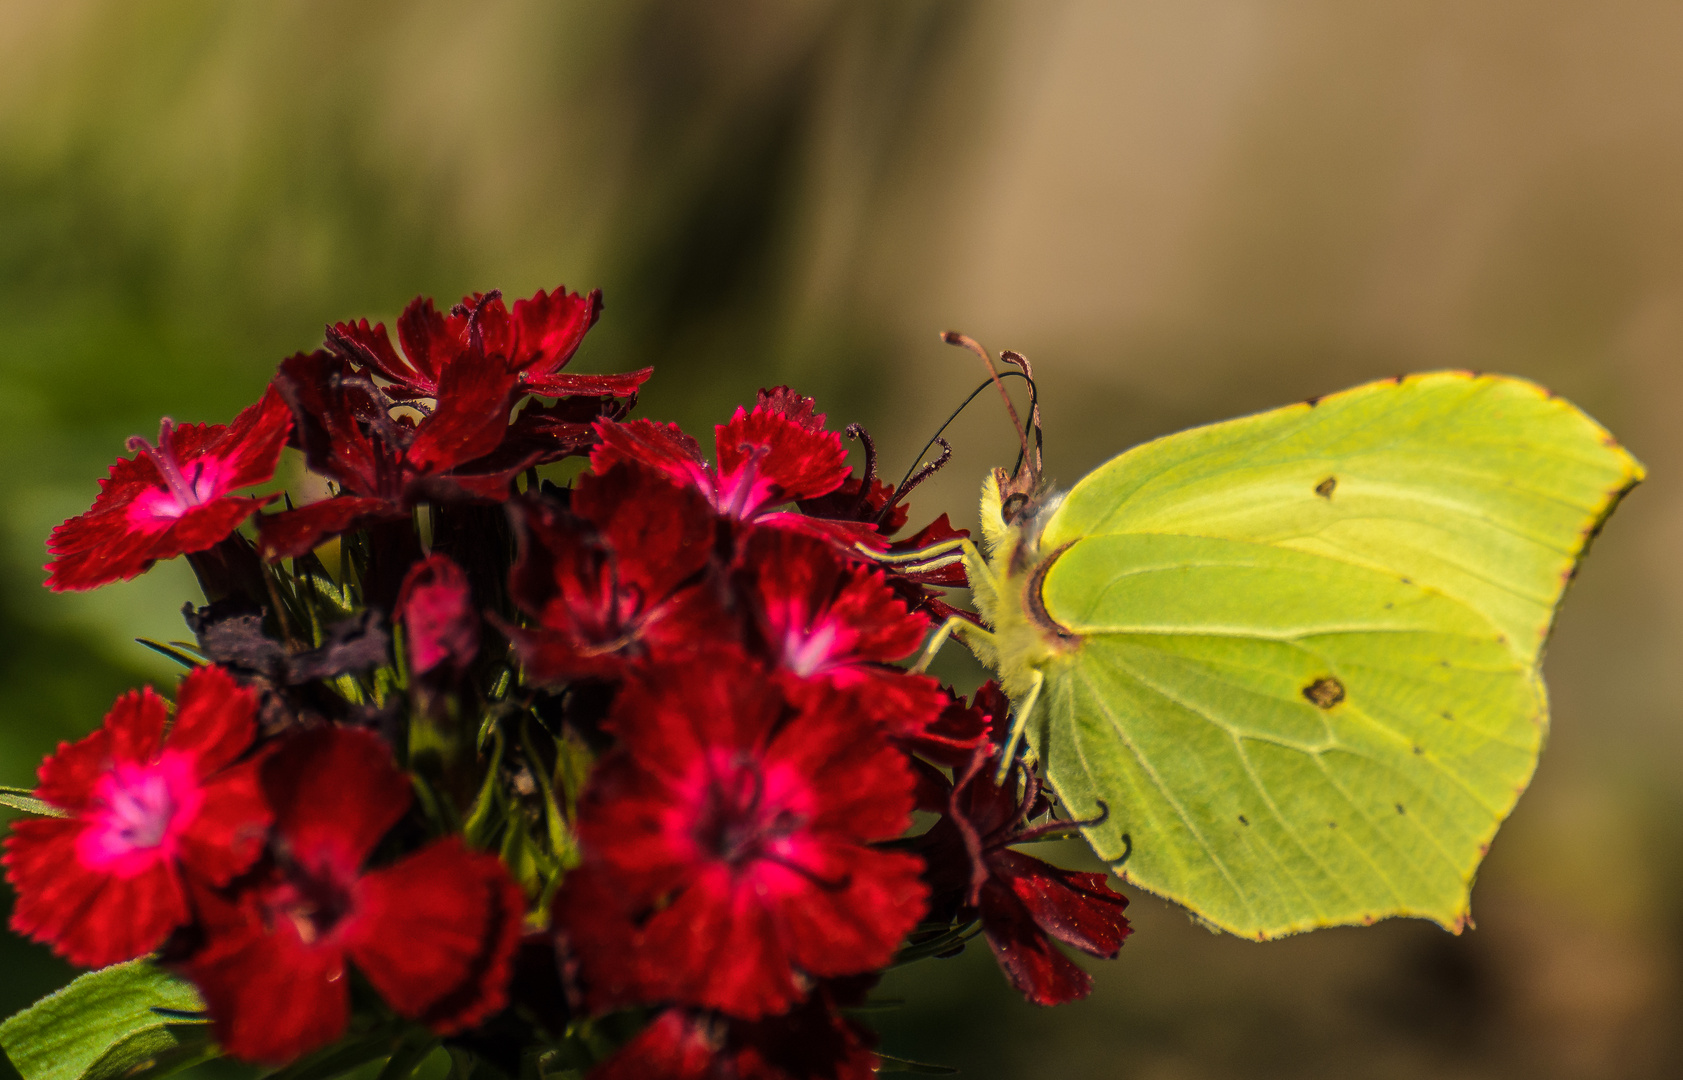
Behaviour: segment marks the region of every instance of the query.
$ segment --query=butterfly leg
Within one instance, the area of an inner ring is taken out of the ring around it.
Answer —
[[[995,785],[1004,784],[1012,766],[1016,753],[1045,681],[1043,673],[1038,669],[1031,669],[1029,689],[1014,709],[1011,726],[995,777]]]
[[[972,541],[965,537],[960,537],[914,551],[891,554],[874,550],[862,544],[856,544],[855,549],[862,555],[880,564],[898,567],[909,573],[926,572],[964,561],[973,555],[980,558]]]
[[[955,615],[945,620],[932,636],[919,660],[910,670],[914,673],[920,674],[924,672],[934,657],[949,638],[956,634],[968,646],[974,636],[991,640],[993,636],[992,632],[961,616]]]

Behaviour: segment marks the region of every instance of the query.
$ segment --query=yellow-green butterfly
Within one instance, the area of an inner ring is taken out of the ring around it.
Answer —
[[[986,626],[948,625],[996,674],[1013,703],[1015,727],[1094,850],[1131,883],[1184,905],[1214,927],[1257,939],[1399,915],[1425,917],[1458,932],[1468,921],[1469,886],[1495,832],[1531,778],[1548,723],[1539,662],[1558,602],[1591,538],[1644,470],[1603,428],[1571,404],[1522,379],[1439,371],[1364,385],[1330,396],[1157,439],[1112,458],[1060,497],[1042,489],[1037,449],[1028,445],[1015,476],[996,469],[982,489],[982,549],[964,544],[971,591]]]

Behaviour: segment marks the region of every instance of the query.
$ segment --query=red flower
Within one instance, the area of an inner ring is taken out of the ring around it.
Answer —
[[[603,310],[600,289],[583,296],[560,287],[514,303],[511,315],[498,291],[468,296],[446,316],[435,309],[430,298],[416,297],[400,316],[397,326],[402,355],[394,351],[383,323],[370,327],[366,320],[332,325],[327,336],[330,348],[360,366],[374,370],[394,386],[394,396],[402,398],[438,398],[441,371],[460,354],[475,353],[517,375],[525,390],[546,396],[627,396],[635,393],[653,369],[614,375],[573,375],[561,373]]]
[[[297,416],[297,436],[311,469],[340,483],[343,495],[259,520],[263,553],[273,559],[300,556],[333,534],[379,521],[406,518],[416,502],[505,498],[512,477],[536,458],[507,460],[494,456],[509,431],[509,415],[517,389],[517,376],[465,353],[447,361],[438,374],[436,403],[417,420],[396,410],[399,404],[365,374],[356,372],[343,358],[319,351],[294,356],[283,363],[274,382]]]
[[[976,750],[970,762],[956,774],[946,817],[926,835],[925,847],[937,889],[954,888],[968,907],[978,910],[988,942],[1009,982],[1033,1003],[1050,1006],[1084,998],[1091,991],[1092,977],[1064,956],[1051,941],[1055,939],[1095,957],[1115,958],[1131,929],[1123,913],[1128,900],[1105,885],[1105,874],[1069,871],[1012,849],[1011,844],[1027,842],[1071,824],[1057,821],[1033,828],[1025,823],[1050,809],[1037,778],[1015,763],[1003,786],[994,783],[999,750],[993,745]],[[976,693],[976,703],[996,720],[996,734],[1004,731],[1009,704],[991,681]]]
[[[728,518],[811,533],[850,548],[855,541],[880,544],[874,526],[861,522],[826,520],[774,509],[782,504],[824,496],[840,487],[850,475],[840,435],[823,429],[824,416],[813,412],[812,401],[781,388],[765,393],[752,411],[739,408],[728,423],[715,426],[716,465],[707,465],[697,442],[674,425],[641,420],[624,423],[597,423],[599,443],[591,452],[591,467],[600,474],[619,462],[634,461],[659,471],[675,483],[700,489],[718,513]]]
[[[348,961],[354,964],[397,1013],[445,1034],[474,1026],[503,1007],[525,906],[521,891],[497,858],[467,849],[458,836],[438,840],[386,867],[364,869],[370,853],[412,803],[410,783],[377,736],[363,730],[323,727],[290,738],[263,765],[262,784],[275,810],[276,841],[272,856],[228,895],[203,889],[197,897],[205,942],[178,965],[204,995],[218,1042],[236,1058],[282,1063],[344,1034],[349,1014]]]
[[[876,1076],[877,1057],[871,1050],[875,1038],[862,1025],[837,1015],[820,994],[785,1015],[755,1021],[742,1021],[681,1009],[666,1009],[606,1063],[591,1072],[589,1080],[869,1080]]]
[[[621,690],[608,723],[624,744],[600,759],[586,792],[577,825],[586,860],[565,882],[556,915],[594,1007],[664,1000],[711,1009],[745,1020],[781,1013],[806,997],[809,980],[883,968],[923,912],[926,894],[917,857],[874,849],[869,843],[898,836],[910,822],[913,780],[903,757],[870,726],[858,723],[838,696],[812,697],[793,712],[765,672],[739,653],[723,652],[684,663],[662,665]]]
[[[128,443],[139,454],[116,461],[89,511],[62,523],[51,533],[48,587],[55,591],[82,590],[137,576],[158,560],[204,551],[231,534],[254,511],[274,498],[235,497],[232,492],[270,480],[292,422],[285,403],[271,386],[260,401],[241,412],[231,425],[176,425],[165,417],[156,446],[137,436]]]
[[[553,500],[523,499],[511,504],[520,551],[509,580],[511,596],[538,624],[530,628],[502,627],[516,646],[530,681],[537,683],[617,677],[628,663],[685,652],[723,632],[734,638],[734,628],[707,573],[713,559],[716,519],[698,493],[670,485],[649,470],[625,463],[602,475],[583,475],[571,493],[570,513]]]
[[[927,616],[909,609],[889,585],[885,573],[868,565],[846,564],[821,540],[781,530],[755,529],[741,546],[740,573],[767,653],[794,679],[852,693],[869,714],[883,719],[891,733],[914,736],[922,732],[947,702],[936,680],[891,665],[918,650],[931,628]]]
[[[15,931],[46,943],[73,963],[97,968],[153,951],[173,929],[190,920],[186,881],[189,876],[222,885],[252,864],[261,851],[270,815],[259,790],[254,763],[234,764],[255,738],[256,695],[218,666],[195,669],[182,682],[173,726],[168,703],[148,688],[120,696],[99,730],[74,744],[64,744],[40,766],[36,797],[67,812],[67,817],[14,821],[3,862],[17,896],[10,924]]]

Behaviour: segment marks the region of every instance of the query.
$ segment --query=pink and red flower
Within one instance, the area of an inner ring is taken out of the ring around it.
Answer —
[[[263,763],[263,789],[274,808],[276,837],[270,857],[227,892],[201,888],[196,895],[205,944],[177,964],[205,998],[218,1041],[233,1056],[260,1062],[285,1062],[343,1035],[349,1019],[348,964],[353,963],[396,1012],[444,1034],[472,1027],[504,1006],[525,900],[503,864],[493,856],[472,851],[457,836],[434,841],[388,865],[371,869],[364,866],[382,838],[405,815],[412,801],[410,782],[377,736],[363,730],[323,727],[290,738]]]
[[[520,551],[509,578],[510,592],[520,607],[537,621],[532,627],[502,627],[516,646],[530,680],[541,685],[576,679],[617,677],[629,664],[681,654],[708,640],[738,636],[709,572],[714,560],[716,519],[698,492],[672,486],[652,471],[630,463],[617,466],[604,475],[583,475],[571,493],[570,510],[548,499],[523,499],[511,504]]]
[[[889,585],[886,573],[869,565],[844,563],[824,541],[784,530],[755,529],[740,546],[739,574],[767,654],[775,658],[781,672],[798,684],[813,684],[854,695],[865,714],[880,718],[892,734],[916,737],[944,707],[946,698],[935,680],[892,665],[919,650],[931,628],[927,616],[911,610]]]
[[[759,402],[751,411],[739,408],[729,422],[715,427],[715,465],[707,464],[696,441],[674,425],[644,420],[597,424],[598,444],[591,452],[592,469],[600,473],[623,461],[638,462],[665,475],[673,482],[701,491],[718,513],[727,519],[795,530],[819,536],[847,548],[859,542],[882,546],[875,527],[869,523],[818,518],[778,507],[827,495],[843,485],[850,473],[840,435],[824,429],[824,415],[813,412],[813,402],[781,387],[761,392]]]
[[[899,835],[911,821],[913,779],[904,759],[871,724],[858,724],[841,696],[813,696],[792,709],[765,670],[739,653],[726,652],[661,666],[621,690],[608,725],[623,742],[598,763],[581,806],[578,829],[586,860],[566,880],[555,911],[593,1007],[666,1001],[709,1009],[744,1020],[784,1013],[806,997],[811,979],[880,970],[923,913],[926,894],[917,857],[870,846]]]
[[[193,670],[182,683],[173,725],[168,703],[149,688],[122,695],[107,715],[101,729],[73,744],[64,744],[40,766],[37,797],[68,815],[14,822],[4,858],[7,876],[18,896],[10,921],[14,930],[44,942],[73,963],[96,967],[134,958],[157,948],[171,931],[190,920],[189,881],[223,884],[255,862],[261,851],[271,813],[261,795],[253,762],[240,762],[256,735],[257,695],[219,667]]]
[[[292,422],[285,403],[271,386],[260,401],[241,412],[230,425],[176,424],[164,418],[156,446],[137,436],[128,443],[137,456],[116,461],[90,509],[55,528],[49,539],[48,587],[56,591],[84,590],[137,576],[159,560],[204,551],[230,535],[251,514],[274,498],[238,496],[232,493],[271,480]]]

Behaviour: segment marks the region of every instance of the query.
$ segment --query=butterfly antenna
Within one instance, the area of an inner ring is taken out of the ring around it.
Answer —
[[[998,371],[991,357],[978,342],[964,334],[954,331],[947,331],[942,334],[943,342],[965,348],[972,352],[982,360],[988,371],[992,382],[1004,402],[1014,428],[1019,436],[1021,447],[1020,463],[1029,456],[1029,442],[1027,433],[1009,395],[1005,390]]]
[[[977,386],[952,412],[916,456],[896,490],[896,494],[887,505],[889,509],[917,485],[912,476],[920,470],[920,463],[932,448],[939,442],[944,447],[941,459],[923,467],[928,473],[944,465],[951,452],[950,447],[942,437],[947,429],[977,397],[995,384],[995,379],[990,379]],[[997,378],[1024,377],[1019,371],[1006,371]]]
[[[1006,350],[1001,353],[1001,361],[1012,365],[1020,370],[1021,376],[1028,384],[1030,391],[1030,426],[1034,433],[1034,455],[1033,468],[1036,476],[1041,474],[1043,463],[1043,433],[1038,401],[1038,388],[1032,373],[1032,368],[1027,358],[1021,354],[1011,350]],[[1027,444],[1025,439],[1023,454],[1027,454]],[[1021,457],[1017,465],[1020,470],[1023,461]]]

